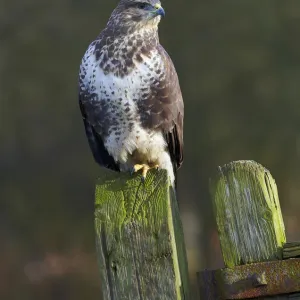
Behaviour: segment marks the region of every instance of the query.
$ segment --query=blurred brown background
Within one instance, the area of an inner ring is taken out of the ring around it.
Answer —
[[[0,0],[0,238],[0,300],[58,300],[101,299],[99,278],[95,254],[93,220],[93,204],[94,182],[101,170],[94,162],[85,136],[77,99],[77,77],[80,60],[88,45],[104,26],[118,0]],[[191,274],[203,268],[215,268],[223,266],[208,194],[208,180],[215,167],[233,160],[244,159],[256,160],[269,169],[277,181],[288,239],[300,240],[300,54],[300,2],[276,0],[252,1],[230,0],[226,1],[165,0],[163,4],[167,14],[160,27],[161,41],[174,60],[180,79],[185,102],[185,161],[179,177],[179,196]]]

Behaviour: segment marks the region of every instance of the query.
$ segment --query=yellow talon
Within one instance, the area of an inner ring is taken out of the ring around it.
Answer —
[[[142,164],[135,164],[133,168],[133,171],[134,173],[139,171],[140,170],[144,168],[144,165]]]
[[[147,173],[150,169],[150,167],[148,165],[144,165],[142,172],[142,176],[145,181]]]
[[[153,165],[149,166],[148,164],[135,164],[132,169],[132,173],[135,173],[139,171],[140,170],[142,170],[142,179],[143,181],[147,178],[146,177],[149,170],[155,168],[153,169],[158,169],[159,167],[159,165]]]

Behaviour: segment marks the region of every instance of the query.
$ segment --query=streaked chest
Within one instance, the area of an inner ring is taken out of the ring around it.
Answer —
[[[121,77],[116,75],[115,73],[108,73],[100,67],[100,63],[96,59],[93,46],[86,53],[83,59],[80,75],[83,87],[89,93],[98,95],[97,100],[103,102],[111,103],[111,105],[117,105],[121,109],[127,109],[128,105],[133,106],[137,102],[147,97],[151,92],[151,88],[157,80],[159,76],[157,70],[162,69],[162,62],[158,54],[156,48],[146,56],[142,55],[142,62],[134,61],[134,67],[131,72],[126,75]]]

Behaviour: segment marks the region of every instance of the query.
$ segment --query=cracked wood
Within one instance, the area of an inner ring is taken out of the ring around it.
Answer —
[[[146,300],[160,299],[165,300],[184,300],[189,299],[188,275],[183,233],[176,199],[170,186],[167,174],[164,170],[156,171],[152,170],[147,175],[146,182],[142,183],[140,175],[131,176],[125,173],[118,173],[107,170],[102,170],[103,174],[96,184],[96,200],[95,219],[97,252],[100,269],[104,300],[123,300],[127,299]]]

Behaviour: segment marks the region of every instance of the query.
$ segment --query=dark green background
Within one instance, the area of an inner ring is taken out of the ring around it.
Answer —
[[[94,183],[100,170],[93,160],[85,136],[77,99],[77,77],[80,60],[89,43],[95,38],[104,26],[117,1],[107,0],[0,0],[0,9],[0,230],[0,299],[17,300],[58,300],[101,299],[94,243],[93,218],[93,201]],[[286,1],[278,0],[250,1],[231,0],[225,1],[192,1],[166,0],[163,4],[167,14],[160,27],[161,41],[173,59],[179,75],[185,102],[185,161],[179,177],[179,198],[192,277],[198,269],[222,267],[222,262],[208,195],[208,179],[216,166],[238,159],[252,159],[261,163],[271,171],[278,185],[288,240],[300,240],[300,103],[300,42],[300,2],[295,0]]]

